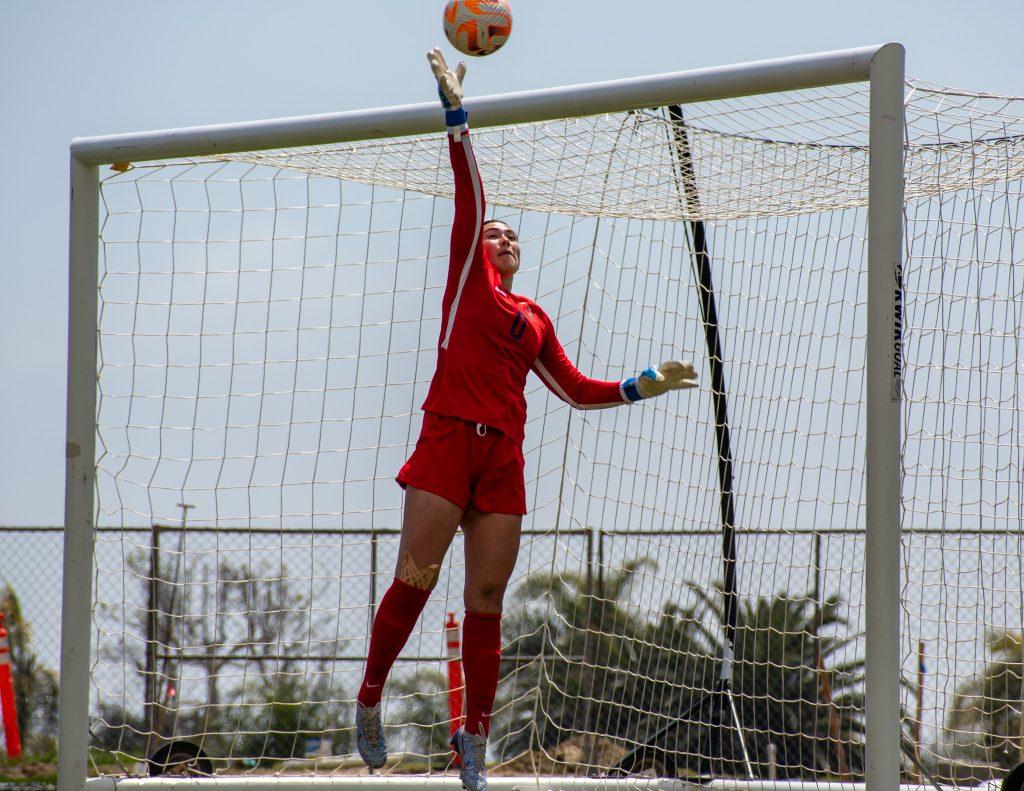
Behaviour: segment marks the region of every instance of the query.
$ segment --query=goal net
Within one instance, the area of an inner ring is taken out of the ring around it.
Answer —
[[[865,362],[867,331],[868,89],[859,84],[473,130],[474,147],[493,214],[520,231],[523,267],[513,287],[549,312],[570,358],[589,376],[618,380],[662,359],[693,359],[703,387],[629,407],[575,413],[530,378],[525,444],[528,509],[520,558],[506,596],[501,672],[488,755],[490,774],[863,780],[865,772]],[[393,478],[415,443],[434,366],[452,215],[452,181],[443,134],[123,165],[101,171],[94,541],[89,710],[92,772],[133,773],[159,746],[184,739],[203,748],[218,775],[365,773],[353,759],[353,708],[376,604],[393,576],[403,501]],[[972,786],[1022,759],[1022,699],[1022,298],[1024,125],[1021,102],[910,82],[907,87],[902,386],[901,696],[905,776]],[[463,545],[457,535],[429,604],[389,680],[384,707],[392,758],[384,773],[445,773],[450,767],[447,613],[462,619]],[[728,431],[731,484],[723,494],[723,426]],[[717,330],[720,360],[708,352],[709,325]]]

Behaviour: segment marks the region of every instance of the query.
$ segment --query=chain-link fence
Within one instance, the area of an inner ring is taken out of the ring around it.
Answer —
[[[333,741],[334,753],[351,747],[350,706],[362,672],[375,605],[390,583],[396,559],[397,529],[217,530],[156,525],[147,528],[97,530],[94,578],[93,685],[94,737],[108,748],[138,754],[152,746],[141,743],[192,731],[203,716],[202,733],[222,734],[222,753],[261,754],[271,748],[250,743],[269,736],[262,726],[235,727],[226,720],[245,701],[254,720],[260,706],[252,702],[253,689],[272,682],[277,701],[281,678],[300,679],[304,688],[285,691],[295,699],[317,702],[306,724],[295,723],[296,733]],[[995,647],[991,666],[975,666],[994,628],[1013,634],[1022,617],[1020,600],[994,593],[1016,589],[991,575],[1014,572],[1005,561],[998,568],[984,558],[1013,558],[1014,535],[966,529],[909,532],[904,539],[906,574],[904,604],[903,655],[917,661],[905,667],[904,707],[908,731],[918,751],[937,757],[965,752],[954,738],[964,695],[981,683],[1012,646]],[[506,697],[499,696],[497,716],[513,722],[523,704],[514,690],[568,667],[593,665],[585,654],[540,656],[544,650],[561,650],[555,637],[538,642],[519,616],[528,610],[531,576],[637,613],[683,612],[719,582],[722,570],[717,530],[648,532],[580,529],[562,532],[525,530],[519,568],[508,593],[511,615],[503,660]],[[758,604],[781,598],[800,602],[800,621],[783,624],[784,631],[811,635],[830,617],[833,638],[841,621],[843,643],[828,661],[834,665],[855,665],[863,655],[862,530],[794,531],[752,529],[739,531],[739,592],[747,618],[756,618]],[[45,749],[55,737],[55,684],[60,655],[62,528],[53,527],[0,527],[0,579],[8,618],[23,676],[24,731],[29,749]],[[416,724],[416,705],[442,710],[447,705],[445,627],[447,611],[460,612],[464,572],[461,538],[457,538],[426,610],[393,675],[391,707],[401,721]],[[933,595],[923,568],[939,568],[973,590],[972,619],[948,616],[948,605]],[[587,705],[566,715],[575,727],[607,716],[603,690],[576,690]],[[594,618],[591,605],[584,617],[555,603],[550,619]],[[407,727],[398,741],[414,752],[421,735]],[[809,669],[833,687],[841,680],[820,667]],[[634,567],[629,586],[615,587],[622,568]],[[1007,732],[1004,747],[1016,754],[1021,740]],[[506,728],[509,759],[521,746]],[[950,565],[955,558],[978,560],[971,568]],[[656,674],[668,693],[676,682]]]

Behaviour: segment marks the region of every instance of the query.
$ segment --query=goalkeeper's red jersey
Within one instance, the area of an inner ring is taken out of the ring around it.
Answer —
[[[455,183],[455,215],[452,229],[449,269],[443,300],[437,366],[423,410],[490,426],[521,443],[524,437],[526,414],[525,388],[527,373],[532,369],[555,395],[577,408],[602,408],[631,403],[621,388],[621,382],[594,380],[583,375],[569,360],[555,334],[553,324],[542,308],[530,299],[504,291],[499,272],[484,256],[481,242],[485,203],[484,193],[468,132],[463,129],[457,138],[449,133],[449,148]]]

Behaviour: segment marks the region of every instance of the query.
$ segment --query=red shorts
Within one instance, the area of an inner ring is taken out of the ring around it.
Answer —
[[[460,419],[427,412],[424,416],[421,432],[413,453],[398,473],[397,480],[403,488],[407,485],[433,493],[450,501],[464,510],[470,509],[485,513],[526,514],[524,475],[524,459],[521,447],[498,430]]]

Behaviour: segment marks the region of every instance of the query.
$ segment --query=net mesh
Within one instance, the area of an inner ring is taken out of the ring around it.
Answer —
[[[663,358],[692,358],[706,387],[628,408],[575,413],[530,379],[525,451],[528,506],[522,551],[506,597],[502,668],[488,754],[492,773],[602,774],[632,755],[631,773],[822,779],[863,776],[864,345],[866,329],[867,90],[862,85],[687,105],[682,112],[695,177],[682,183],[677,125],[663,109],[474,131],[476,155],[494,213],[520,230],[524,264],[514,286],[547,310],[571,359],[589,376],[617,380]],[[125,767],[173,737],[200,742],[221,773],[366,771],[351,759],[353,707],[375,605],[393,576],[403,500],[392,478],[414,445],[436,356],[452,209],[452,185],[444,140],[428,136],[139,166],[102,183],[97,503],[92,730],[99,771],[111,754]],[[903,429],[903,709],[908,745],[934,776],[969,786],[1020,760],[1022,750],[1022,491],[1019,243],[1024,130],[1021,100],[908,84]],[[450,721],[445,613],[461,618],[465,559],[457,536],[430,602],[389,683],[384,708],[394,760],[385,771],[447,771]],[[735,474],[738,613],[732,711],[710,706],[724,650],[723,552],[711,379],[693,267],[693,221],[705,224],[720,325]]]

